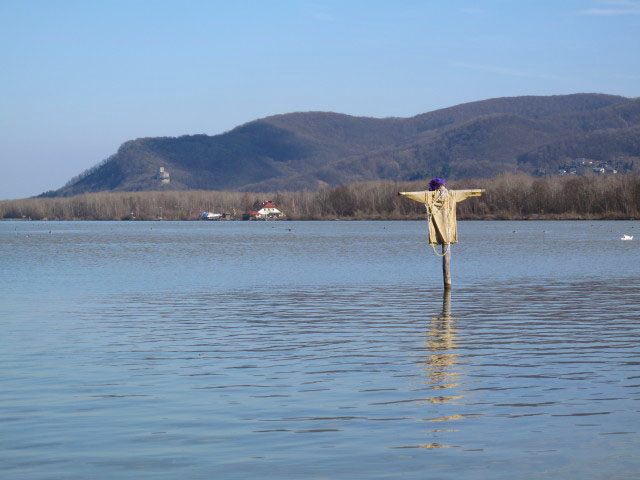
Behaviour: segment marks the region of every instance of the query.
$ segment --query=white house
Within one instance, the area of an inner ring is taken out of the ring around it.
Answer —
[[[157,174],[157,178],[163,186],[170,183],[170,176],[169,172],[165,170],[165,167],[159,167],[158,173]]]
[[[257,210],[257,212],[261,218],[269,219],[273,219],[282,217],[283,213],[279,210],[275,204],[269,201],[265,201],[261,205]]]

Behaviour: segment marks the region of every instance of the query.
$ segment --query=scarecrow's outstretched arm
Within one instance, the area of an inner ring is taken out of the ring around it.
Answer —
[[[431,194],[434,192],[426,191],[418,191],[416,192],[399,192],[398,196],[399,195],[405,196],[413,200],[424,204],[429,203],[428,200],[429,194]]]
[[[467,199],[465,198],[480,196],[486,191],[483,189],[468,189],[466,190],[452,190],[453,193],[454,191],[456,201],[461,201]]]
[[[417,191],[415,192],[399,192],[399,195],[405,196],[415,201],[426,204],[429,203],[429,195],[433,195],[434,192],[430,191]],[[454,193],[457,202],[465,199],[469,197],[477,196],[481,196],[485,191],[484,189],[470,189],[466,190],[450,190],[451,193]]]

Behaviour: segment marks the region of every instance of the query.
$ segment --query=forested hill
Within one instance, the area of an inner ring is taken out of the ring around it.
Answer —
[[[531,96],[500,98],[468,103],[407,118],[365,118],[325,112],[290,113],[256,120],[219,135],[188,135],[177,137],[141,138],[124,143],[115,154],[74,178],[60,189],[44,196],[65,196],[105,190],[120,191],[206,189],[221,190],[258,191],[313,189],[323,185],[335,185],[379,179],[401,181],[440,176],[449,178],[488,177],[504,172],[551,173],[579,158],[599,163],[607,163],[625,171],[640,168],[640,100],[601,94],[576,94],[572,95],[537,97]],[[162,166],[165,171],[165,181],[158,172]]]

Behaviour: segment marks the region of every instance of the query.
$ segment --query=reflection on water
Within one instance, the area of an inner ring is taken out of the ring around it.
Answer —
[[[429,354],[425,367],[429,377],[429,382],[433,390],[437,390],[457,387],[460,383],[449,383],[456,380],[460,373],[455,368],[457,356],[454,352],[456,348],[455,339],[456,330],[454,325],[455,319],[451,314],[451,289],[444,289],[443,296],[442,312],[437,316],[432,317],[430,321],[427,343]]]
[[[135,224],[130,235],[111,224],[90,227],[91,239],[83,234],[61,241],[54,233],[10,240],[21,249],[19,258],[0,251],[13,273],[0,275],[0,294],[4,315],[0,324],[0,477],[14,479],[103,478],[407,478],[634,478],[640,468],[638,460],[640,393],[640,277],[632,272],[621,275],[621,263],[598,265],[596,274],[541,276],[504,272],[505,281],[465,282],[443,294],[439,276],[430,287],[393,274],[394,263],[410,269],[403,237],[386,237],[382,227],[414,229],[411,223],[350,224],[332,227],[348,233],[331,236],[317,224],[292,224],[294,230],[306,228],[313,234],[294,236],[276,226],[194,225],[180,228],[157,226],[149,238]],[[249,229],[256,238],[279,238],[281,262],[263,263],[241,264],[251,242],[239,235],[211,237],[222,228]],[[484,272],[503,267],[488,250],[472,259]],[[600,231],[586,249],[569,252],[587,265],[602,236]],[[519,245],[533,257],[540,247],[534,234]],[[482,235],[490,236],[502,223],[474,225]],[[197,252],[225,252],[214,262]],[[384,242],[388,257],[372,262]],[[620,251],[629,264],[636,254]]]
[[[429,388],[434,391],[455,392],[460,385],[459,381],[460,371],[456,368],[458,355],[455,351],[457,347],[455,340],[456,331],[454,326],[455,318],[451,314],[451,289],[443,289],[442,309],[438,315],[431,317],[428,327],[427,340],[427,359],[424,363],[423,369],[428,377]],[[454,404],[465,395],[446,394],[442,393],[438,396],[432,397],[429,402],[436,404]],[[444,417],[428,418],[427,421],[434,421],[443,422],[463,419],[463,415],[455,414]],[[416,445],[421,448],[449,448],[453,446],[439,443],[425,443]],[[459,431],[456,429],[437,428],[430,431],[437,433]]]

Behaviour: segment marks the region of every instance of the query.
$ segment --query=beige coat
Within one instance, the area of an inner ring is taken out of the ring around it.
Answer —
[[[448,190],[442,185],[438,191],[402,192],[400,194],[420,203],[424,203],[427,207],[428,214],[430,219],[429,226],[429,244],[432,245],[457,243],[456,204],[461,201],[473,196],[479,196],[485,191],[480,189],[466,190]]]

